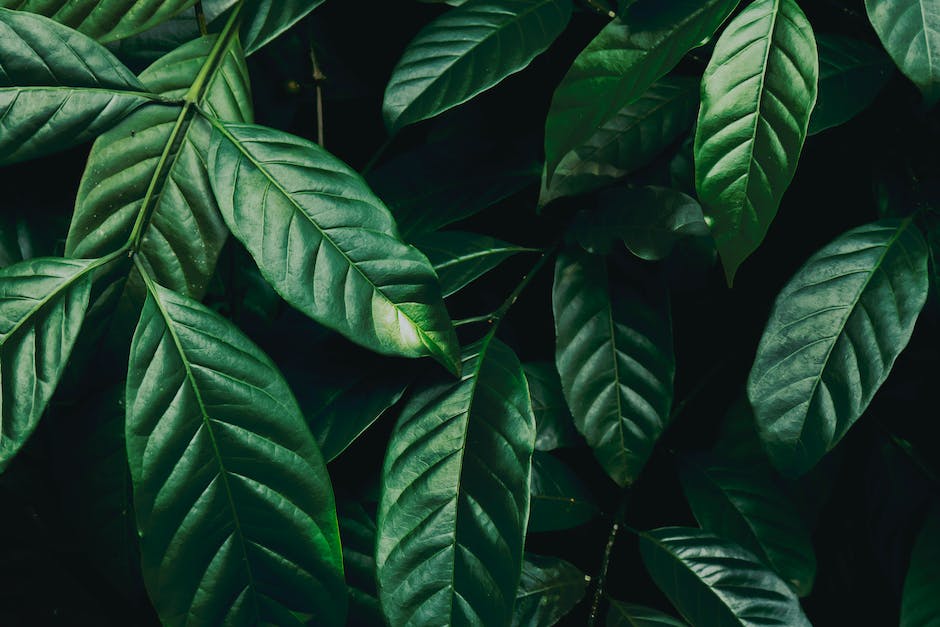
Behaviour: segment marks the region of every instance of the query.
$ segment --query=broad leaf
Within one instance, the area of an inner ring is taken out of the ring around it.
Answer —
[[[819,66],[818,98],[810,119],[808,133],[813,134],[847,122],[870,105],[891,76],[892,66],[890,60],[880,51],[862,41],[844,36],[828,35],[817,35]]]
[[[758,465],[741,466],[710,463],[706,460],[689,460],[680,465],[680,476],[686,497],[697,520],[702,528],[726,539],[734,541],[753,553],[783,578],[801,597],[810,593],[815,578],[816,562],[810,537],[810,530],[802,519],[795,503],[775,483],[773,477]]]
[[[244,15],[242,25],[242,38],[246,54],[251,54],[277,37],[323,3],[323,0],[244,0]]]
[[[904,583],[901,608],[900,627],[937,627],[940,623],[940,598],[937,594],[940,579],[937,569],[937,564],[940,559],[940,510],[935,508],[929,512],[915,543],[911,554],[910,563]]]
[[[696,188],[706,214],[713,220],[711,226],[729,285],[740,265],[761,243],[795,172],[816,97],[818,68],[816,45],[810,23],[794,0],[755,0],[731,21],[720,37],[702,80],[702,101],[695,137]]]
[[[356,172],[312,142],[275,130],[253,125],[224,125],[216,123],[209,159],[210,180],[227,225],[252,255],[265,278],[287,302],[314,319],[376,352],[411,357],[431,355],[454,373],[459,371],[457,338],[441,297],[438,282],[430,263],[420,252],[401,241],[390,213]]]
[[[376,590],[374,555],[376,536],[376,525],[374,517],[361,503],[339,500],[337,504],[338,523],[343,547],[343,560],[349,597],[349,625],[385,625]]]
[[[439,278],[444,298],[452,295],[494,268],[512,255],[522,252],[533,252],[537,250],[508,243],[492,237],[463,231],[446,231],[426,235],[415,240],[415,245],[427,256]]]
[[[0,0],[0,7],[3,7],[40,14],[76,30],[92,38],[102,42],[110,42],[143,31],[164,21],[195,4],[195,0]]]
[[[699,82],[691,77],[664,77],[655,83],[637,99],[631,102],[607,119],[579,146],[564,155],[551,178],[551,184],[547,186],[544,172],[539,202],[542,206],[559,197],[581,194],[604,186],[647,164],[691,127],[695,119],[698,103]]]
[[[611,600],[607,615],[606,623],[607,627],[685,627],[685,623],[673,617],[654,609],[634,604]]]
[[[57,386],[75,343],[83,321],[90,294],[93,270],[100,264],[100,260],[74,260],[51,258],[39,258],[18,263],[0,270],[0,473],[4,470],[33,432]]]
[[[558,372],[554,364],[549,362],[530,362],[523,365],[536,422],[537,431],[535,448],[543,452],[565,447],[575,446],[583,442],[575,429],[573,419],[565,401]]]
[[[908,221],[885,220],[850,230],[814,254],[780,292],[771,313],[748,380],[748,396],[755,412],[759,433],[774,465],[784,474],[795,475],[805,472],[838,443],[855,421],[861,416],[910,338],[917,317],[924,304],[928,289],[925,242],[917,229]]]
[[[392,435],[385,458],[382,495],[378,513],[378,536],[376,556],[380,601],[391,625],[422,625],[463,624],[506,625],[510,619],[522,563],[522,552],[528,514],[530,463],[535,441],[535,425],[522,368],[512,350],[490,335],[465,349],[462,380],[423,386],[407,404]]]
[[[940,11],[933,0],[864,0],[868,16],[883,45],[898,67],[923,93],[928,106],[933,106],[940,98]]]
[[[566,154],[584,145],[602,128],[613,120],[623,108],[641,98],[654,82],[669,72],[689,50],[703,44],[735,8],[740,0],[678,0],[671,2],[637,2],[605,27],[578,56],[554,93],[547,119],[545,137],[546,170],[545,174],[546,186],[550,187],[556,170]]]
[[[557,339],[556,362],[564,392],[578,429],[585,437],[601,464],[614,481],[623,486],[636,480],[669,420],[675,368],[670,315],[663,295],[646,293],[635,287],[620,285],[614,290],[610,289],[605,259],[573,251],[560,255],[556,266],[553,293],[553,304]]]
[[[197,106],[222,120],[251,121],[252,111],[247,72],[233,23],[221,35],[197,39],[164,56],[141,74],[141,80],[151,90],[173,99],[186,99],[180,106],[149,106],[137,111],[94,143],[77,196],[76,207],[66,245],[66,254],[75,257],[99,256],[120,248],[134,232],[141,233],[140,259],[157,282],[197,299],[202,297],[228,233],[213,197],[206,165],[211,125],[196,113]]]
[[[332,490],[324,462],[287,385],[268,358],[228,321],[193,300],[148,282],[148,293],[131,347],[127,388],[126,438],[140,540],[142,566],[149,595],[164,625],[302,625],[294,613],[311,615],[319,625],[344,625],[346,603],[341,552]]]
[[[530,483],[531,505],[528,527],[528,532],[542,532],[562,530],[578,526],[594,518],[600,511],[588,488],[568,466],[547,452],[535,451],[532,461],[532,471]]]
[[[737,545],[697,529],[674,527],[654,530],[640,535],[640,551],[645,565],[653,580],[691,625],[714,627],[809,627],[810,623],[804,614],[794,593],[779,577],[760,563],[754,556]]]
[[[0,9],[0,138],[0,165],[30,159],[86,141],[106,130],[137,107],[155,98],[109,51],[89,38],[43,17],[23,12]]]
[[[384,95],[383,114],[387,126],[393,133],[406,125],[429,118],[460,104],[495,85],[508,76],[523,69],[540,53],[545,50],[564,29],[571,15],[571,0],[471,0],[458,8],[447,12],[423,28],[409,45],[393,71]]]
[[[550,627],[558,622],[580,602],[586,592],[587,578],[579,569],[566,561],[559,558],[526,553],[516,597],[511,627]]]

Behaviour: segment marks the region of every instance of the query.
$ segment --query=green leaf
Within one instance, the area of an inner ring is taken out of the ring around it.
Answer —
[[[928,515],[912,550],[909,567],[905,578],[901,606],[900,627],[937,627],[940,623],[940,599],[937,595],[940,578],[938,578],[937,564],[940,559],[940,510],[934,508]]]
[[[0,165],[26,160],[87,141],[106,130],[137,107],[153,99],[136,77],[102,46],[83,35],[43,17],[23,12],[0,9],[0,125]]]
[[[288,387],[270,360],[228,321],[196,302],[147,281],[148,293],[131,347],[127,388],[126,437],[145,579],[151,600],[164,625],[302,625],[293,613],[311,614],[320,625],[344,625],[346,603],[341,554],[332,489],[322,458]]]
[[[392,435],[385,458],[382,495],[378,513],[378,536],[376,559],[380,599],[390,625],[422,625],[463,624],[506,625],[510,619],[520,572],[529,505],[530,462],[535,441],[535,425],[522,368],[512,350],[490,335],[465,349],[462,380],[422,386],[407,404]]]
[[[940,98],[940,14],[933,0],[865,0],[867,14],[883,45],[898,67],[923,93],[928,106],[933,106]]]
[[[245,0],[244,5],[245,9],[241,32],[246,54],[250,55],[283,33],[324,2],[322,0]]]
[[[631,6],[602,30],[578,56],[554,93],[547,119],[545,132],[546,186],[551,187],[556,169],[566,154],[584,145],[601,129],[615,118],[623,108],[643,97],[652,84],[670,71],[689,50],[703,44],[736,7],[739,0],[676,0],[672,2],[640,2]]]
[[[668,422],[672,403],[675,366],[670,315],[663,295],[646,293],[626,283],[610,289],[605,259],[580,252],[572,251],[560,255],[556,265],[553,293],[553,304],[557,339],[556,362],[565,395],[578,429],[585,437],[603,467],[615,482],[624,487],[636,480]]]
[[[587,578],[579,569],[566,561],[559,558],[526,553],[516,597],[511,627],[550,627],[558,622],[580,602],[586,592]]]
[[[683,622],[657,610],[638,605],[611,600],[606,622],[607,627],[686,627]]]
[[[795,172],[816,97],[818,68],[816,45],[810,23],[794,0],[755,0],[733,19],[719,39],[702,80],[702,101],[695,137],[696,188],[706,214],[713,220],[711,226],[729,285],[740,265],[761,243]]]
[[[212,193],[206,164],[211,130],[210,124],[196,113],[197,106],[224,120],[248,121],[253,117],[248,77],[236,32],[230,24],[220,37],[212,36],[191,41],[160,59],[141,74],[141,80],[148,88],[169,98],[187,100],[180,106],[148,106],[134,113],[117,126],[100,137],[93,146],[77,196],[75,211],[66,244],[66,254],[75,257],[99,256],[120,248],[136,232],[142,233],[139,257],[155,280],[173,290],[195,298],[202,298],[228,233]]]
[[[647,164],[691,127],[696,117],[698,102],[699,81],[691,77],[662,77],[637,99],[629,103],[600,125],[581,145],[565,154],[560,161],[548,185],[544,171],[538,205],[543,206],[556,198],[581,194],[604,186]]]
[[[670,189],[651,186],[637,188],[617,187],[606,190],[600,196],[600,207],[594,211],[585,211],[578,214],[572,225],[574,235],[583,248],[592,253],[605,255],[611,252],[615,241],[620,240],[636,256],[645,260],[660,260],[668,256],[678,241],[687,237],[709,237],[709,232],[700,206],[695,200],[683,193]]]
[[[795,503],[774,483],[774,478],[759,465],[723,465],[707,460],[686,459],[680,466],[680,476],[685,494],[697,521],[703,529],[736,543],[753,553],[777,573],[801,596],[806,596],[811,591],[815,577],[816,562],[809,530],[801,517]]]
[[[343,559],[350,604],[348,625],[385,625],[377,595],[374,558],[376,535],[375,515],[367,511],[361,503],[339,500],[337,504],[338,520],[343,549]]]
[[[265,278],[287,302],[320,323],[377,352],[410,357],[431,355],[454,373],[459,373],[457,338],[441,297],[437,279],[429,262],[419,251],[401,242],[391,215],[356,172],[312,142],[275,130],[253,125],[223,125],[216,122],[209,159],[210,179],[225,220],[232,233],[247,247]]]
[[[92,281],[92,271],[101,264],[101,260],[75,260],[52,258],[40,258],[17,263],[0,270],[0,473],[6,468],[33,432],[57,386],[80,331],[89,299]]]
[[[452,295],[494,268],[512,255],[522,252],[534,252],[538,250],[508,243],[492,237],[463,231],[444,231],[425,235],[415,240],[414,245],[427,256],[439,278],[444,298]]]
[[[531,505],[528,527],[528,532],[542,532],[562,530],[578,526],[594,518],[600,511],[588,488],[568,466],[548,453],[536,450],[532,460],[532,471],[530,483]]]
[[[863,412],[888,375],[895,360],[907,344],[927,294],[926,247],[922,235],[909,221],[885,220],[852,229],[812,255],[778,295],[758,348],[748,382],[748,396],[755,412],[759,434],[774,465],[785,475],[803,474],[836,445]]]
[[[819,58],[818,98],[810,119],[808,133],[812,135],[847,122],[870,105],[891,76],[892,66],[890,60],[880,51],[862,41],[845,36],[825,34],[816,36]]]
[[[535,446],[536,450],[549,451],[564,447],[577,446],[583,442],[574,426],[573,418],[567,406],[563,393],[560,378],[554,364],[549,362],[530,362],[523,365],[535,417],[537,434]]]
[[[35,13],[45,16],[101,42],[108,42],[120,39],[147,29],[165,21],[195,4],[195,0],[0,0],[0,7]]]
[[[394,133],[409,124],[435,116],[464,102],[499,83],[508,76],[525,68],[539,54],[546,49],[565,28],[571,15],[571,0],[471,0],[460,7],[447,12],[423,28],[409,45],[393,71],[384,95],[383,114],[387,127]]]
[[[764,566],[751,554],[735,544],[698,529],[674,527],[653,530],[640,535],[640,552],[647,569],[656,584],[691,625],[714,627],[809,627],[810,623],[804,614],[794,593],[778,576]]]

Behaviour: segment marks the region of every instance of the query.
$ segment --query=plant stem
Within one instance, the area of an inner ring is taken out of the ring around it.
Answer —
[[[536,262],[529,271],[521,280],[497,310],[487,317],[487,321],[492,325],[487,333],[487,337],[494,335],[504,317],[505,317],[509,310],[532,280],[544,266],[548,260],[553,254],[558,247],[558,243],[546,251],[542,252]]]
[[[195,14],[199,30],[201,36],[205,37],[208,33],[206,20],[203,8],[201,1],[196,1],[194,8]]]
[[[317,61],[313,42],[311,41],[309,49],[312,66],[312,77],[315,83],[316,101],[317,131],[317,142],[320,146],[325,148],[324,135],[324,112],[322,84],[326,79]]]
[[[590,614],[587,622],[588,627],[594,627],[599,610],[601,599],[602,599],[613,548],[615,543],[618,532],[622,525],[630,492],[627,487],[611,527],[605,547],[600,568],[598,574],[595,579],[595,588],[592,600]]]

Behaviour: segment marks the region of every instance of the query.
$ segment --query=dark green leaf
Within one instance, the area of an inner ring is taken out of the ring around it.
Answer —
[[[450,10],[421,30],[405,51],[394,70],[384,95],[383,114],[387,126],[393,133],[406,125],[429,118],[460,104],[495,85],[508,76],[525,68],[536,56],[547,48],[567,25],[571,11],[571,0],[470,0],[457,9]]]
[[[533,456],[531,482],[530,480],[531,505],[528,528],[529,532],[541,532],[562,530],[578,526],[594,518],[600,511],[587,487],[573,471],[562,462],[546,452],[536,451]]]
[[[148,294],[131,347],[127,391],[126,437],[145,579],[152,602],[165,625],[302,625],[294,613],[312,615],[318,625],[344,625],[346,605],[340,544],[332,490],[324,462],[287,385],[268,358],[229,322],[192,300],[148,282]]]
[[[322,324],[376,352],[412,357],[431,355],[453,372],[459,372],[457,339],[440,294],[440,288],[430,263],[420,252],[401,241],[390,213],[356,172],[312,142],[272,129],[250,125],[216,125],[209,160],[210,179],[228,227],[251,253],[264,276],[286,301]]]
[[[245,12],[242,24],[242,38],[246,54],[250,55],[277,37],[323,3],[323,0],[245,0],[244,5]]]
[[[702,101],[695,137],[696,187],[705,212],[713,221],[711,226],[729,286],[739,266],[761,243],[795,172],[816,97],[818,68],[816,45],[811,26],[795,0],[755,0],[733,19],[719,39],[702,81]]]
[[[560,256],[556,266],[553,293],[553,304],[557,337],[556,362],[566,398],[578,428],[609,475],[622,487],[636,480],[668,422],[672,403],[675,366],[672,345],[671,321],[664,295],[647,293],[626,284],[610,290],[605,259],[581,252],[571,251]]]
[[[376,555],[380,599],[390,625],[424,625],[461,624],[504,625],[509,623],[520,573],[529,502],[530,463],[535,441],[535,425],[522,368],[512,350],[489,335],[482,341],[465,348],[462,380],[421,387],[406,405],[388,446],[383,472],[383,491],[378,513],[378,541]]]
[[[940,586],[940,576],[936,567],[940,559],[940,510],[934,508],[928,515],[915,543],[911,556],[909,568],[905,579],[901,606],[900,627],[937,627],[940,623],[940,597],[936,594]]]
[[[923,93],[928,106],[934,105],[940,98],[940,14],[933,0],[865,0],[868,16],[883,45],[898,67]]]
[[[795,475],[805,472],[838,443],[855,421],[861,416],[909,339],[927,294],[926,247],[922,235],[909,221],[885,220],[853,229],[832,242],[813,255],[779,293],[762,338],[748,382],[748,396],[755,411],[759,433],[774,465],[784,474]]]
[[[697,627],[809,627],[810,623],[804,614],[794,593],[778,576],[764,566],[751,554],[735,544],[698,529],[674,527],[654,530],[640,535],[640,553],[653,580],[690,624]]]
[[[583,443],[574,426],[573,418],[567,406],[563,393],[560,378],[554,364],[549,362],[530,362],[523,365],[529,389],[531,401],[536,421],[537,434],[535,448],[541,451],[550,451],[558,448],[574,446]]]
[[[611,600],[606,622],[607,627],[685,627],[685,623],[657,610],[638,605]]]
[[[385,625],[377,595],[374,558],[376,535],[376,526],[374,518],[360,503],[348,501],[337,501],[338,522],[343,545],[343,559],[350,603],[348,624],[378,626]]]
[[[559,558],[526,553],[513,612],[511,627],[550,627],[558,622],[580,602],[586,591],[587,579],[583,573],[571,564]]]
[[[0,9],[0,149],[0,165],[33,158],[89,140],[107,129],[137,107],[156,97],[145,92],[144,86],[105,48],[83,35],[43,17],[23,12]]]
[[[638,2],[605,27],[595,39],[580,53],[554,93],[546,124],[545,141],[546,166],[545,183],[550,187],[557,168],[566,154],[586,144],[595,133],[616,118],[623,108],[641,98],[654,82],[669,72],[689,50],[704,43],[735,8],[740,0],[676,0],[672,2]]]

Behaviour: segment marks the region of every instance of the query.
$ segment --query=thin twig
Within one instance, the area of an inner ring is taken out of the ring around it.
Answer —
[[[590,613],[587,625],[589,627],[593,627],[595,624],[603,595],[613,549],[616,539],[619,530],[623,524],[624,517],[630,494],[628,486],[625,492],[613,521],[605,547],[600,568],[597,576],[595,579],[595,588],[592,600]]]
[[[324,131],[324,112],[322,84],[326,79],[318,63],[314,48],[313,42],[311,42],[309,49],[312,66],[314,85],[315,83],[316,101],[317,131],[317,142],[320,146],[325,148]]]

